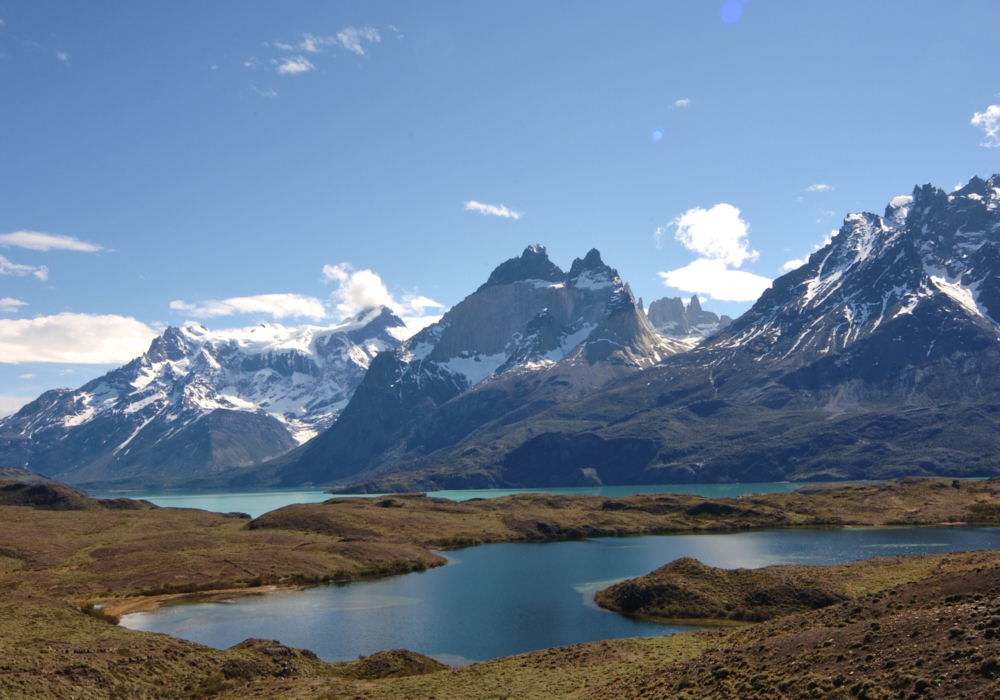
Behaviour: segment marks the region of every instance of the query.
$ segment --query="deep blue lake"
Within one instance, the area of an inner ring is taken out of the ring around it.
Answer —
[[[781,530],[740,533],[618,538],[536,544],[489,544],[447,553],[450,563],[441,568],[384,579],[277,593],[233,601],[177,605],[125,617],[121,623],[128,628],[165,633],[221,649],[251,637],[274,639],[291,646],[310,649],[326,660],[349,660],[381,650],[404,647],[455,665],[550,647],[614,638],[671,634],[692,628],[627,617],[601,610],[593,602],[594,591],[619,580],[644,574],[676,558],[690,556],[712,566],[753,568],[775,564],[829,564],[870,557],[999,548],[1000,528],[941,527],[820,530]]]

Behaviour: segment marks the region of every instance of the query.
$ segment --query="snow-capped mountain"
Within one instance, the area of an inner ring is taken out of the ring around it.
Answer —
[[[912,195],[893,198],[882,217],[872,214],[851,214],[831,243],[811,256],[807,264],[776,281],[751,310],[708,344],[717,350],[729,349],[802,365],[825,356],[836,356],[861,339],[868,339],[894,322],[912,342],[900,351],[907,355],[915,344],[931,359],[948,350],[955,338],[939,337],[942,326],[926,325],[935,314],[943,324],[960,320],[973,325],[993,338],[999,338],[996,321],[1000,315],[1000,176],[986,181],[975,177],[962,189],[948,194],[929,185],[915,188]]]
[[[454,448],[437,452],[408,470],[398,468],[371,475],[355,488],[370,490],[447,488],[472,483],[518,486],[575,485],[586,478],[612,484],[854,479],[925,475],[988,476],[1000,474],[1000,228],[1000,175],[987,181],[975,177],[963,188],[950,194],[927,184],[891,201],[883,216],[867,213],[848,215],[839,233],[803,266],[775,280],[751,310],[695,347],[596,391],[475,433]]]
[[[327,482],[389,460],[408,460],[461,440],[468,433],[524,405],[547,405],[596,390],[609,382],[648,367],[686,348],[681,342],[658,337],[616,271],[605,264],[596,249],[574,262],[566,273],[550,261],[543,246],[535,245],[497,267],[483,286],[445,314],[441,320],[376,359],[339,421],[327,432],[308,445],[282,477],[283,483]]]
[[[329,427],[350,398],[376,354],[396,347],[407,334],[403,322],[386,308],[365,311],[337,327],[287,327],[265,323],[252,328],[212,331],[199,324],[167,329],[141,357],[75,390],[52,390],[0,423],[0,458],[5,464],[29,467],[71,483],[129,480],[141,473],[156,480],[251,464],[285,452]]]

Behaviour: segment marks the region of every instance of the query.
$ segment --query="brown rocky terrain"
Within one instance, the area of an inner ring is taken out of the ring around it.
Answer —
[[[274,585],[295,585],[398,573],[443,562],[431,549],[501,541],[536,541],[592,536],[779,527],[997,522],[999,483],[916,479],[880,484],[842,485],[731,499],[668,495],[604,499],[525,494],[494,500],[457,503],[415,494],[372,499],[335,498],[321,504],[289,506],[256,519],[136,503],[127,509],[48,486],[3,490],[4,498],[22,505],[0,505],[0,697],[275,697],[380,698],[559,697],[910,697],[973,697],[995,692],[995,615],[1000,616],[1000,576],[994,553],[899,559],[898,566],[870,566],[852,579],[834,566],[809,575],[848,591],[849,599],[819,610],[807,610],[756,625],[651,639],[610,641],[549,650],[448,670],[408,651],[385,652],[349,665],[324,663],[309,653],[254,639],[222,652],[161,635],[129,631],[108,623],[117,614],[194,592],[234,595],[264,592]],[[806,579],[777,576],[789,584]]]

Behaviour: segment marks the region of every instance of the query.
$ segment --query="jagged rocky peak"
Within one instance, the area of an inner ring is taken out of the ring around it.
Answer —
[[[564,272],[548,258],[547,250],[544,245],[534,244],[528,246],[519,257],[511,258],[504,262],[494,269],[489,278],[477,291],[481,291],[489,287],[510,284],[515,282],[537,280],[555,283],[564,281],[566,276]]]
[[[665,297],[650,303],[647,315],[650,322],[658,334],[665,337],[681,339],[696,343],[730,324],[732,320],[728,315],[719,316],[713,312],[702,309],[699,298],[694,294],[686,308],[682,297]]]
[[[930,334],[917,331],[924,324],[939,328],[953,320],[964,318],[995,334],[996,319],[1000,318],[1000,176],[996,174],[987,181],[974,177],[967,186],[950,194],[930,185],[915,187],[911,195],[893,198],[882,217],[871,213],[851,214],[829,244],[811,255],[807,264],[777,279],[750,310],[712,343],[724,347],[738,347],[753,354],[797,350],[791,360],[804,363],[820,355],[835,353],[892,325],[903,324],[895,337],[908,338],[912,347],[923,347],[926,352],[940,352],[944,342],[929,348]]]
[[[567,284],[580,289],[602,289],[622,285],[621,281],[616,270],[605,264],[601,258],[600,252],[596,248],[590,250],[584,258],[575,259],[567,276]]]

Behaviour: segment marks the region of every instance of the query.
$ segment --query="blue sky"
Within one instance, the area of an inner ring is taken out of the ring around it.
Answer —
[[[652,2],[356,3],[0,2],[0,414],[54,386],[76,386],[122,362],[163,326],[197,319],[215,329],[260,322],[332,324],[364,302],[388,300],[409,317],[434,316],[475,289],[495,266],[532,243],[543,243],[563,268],[595,246],[645,300],[700,292],[706,308],[735,316],[750,307],[755,291],[824,241],[850,211],[882,211],[889,199],[927,181],[949,190],[975,174],[985,177],[1000,171],[1000,75],[995,58],[1000,35],[1000,4],[994,0],[923,1],[679,0]]]

